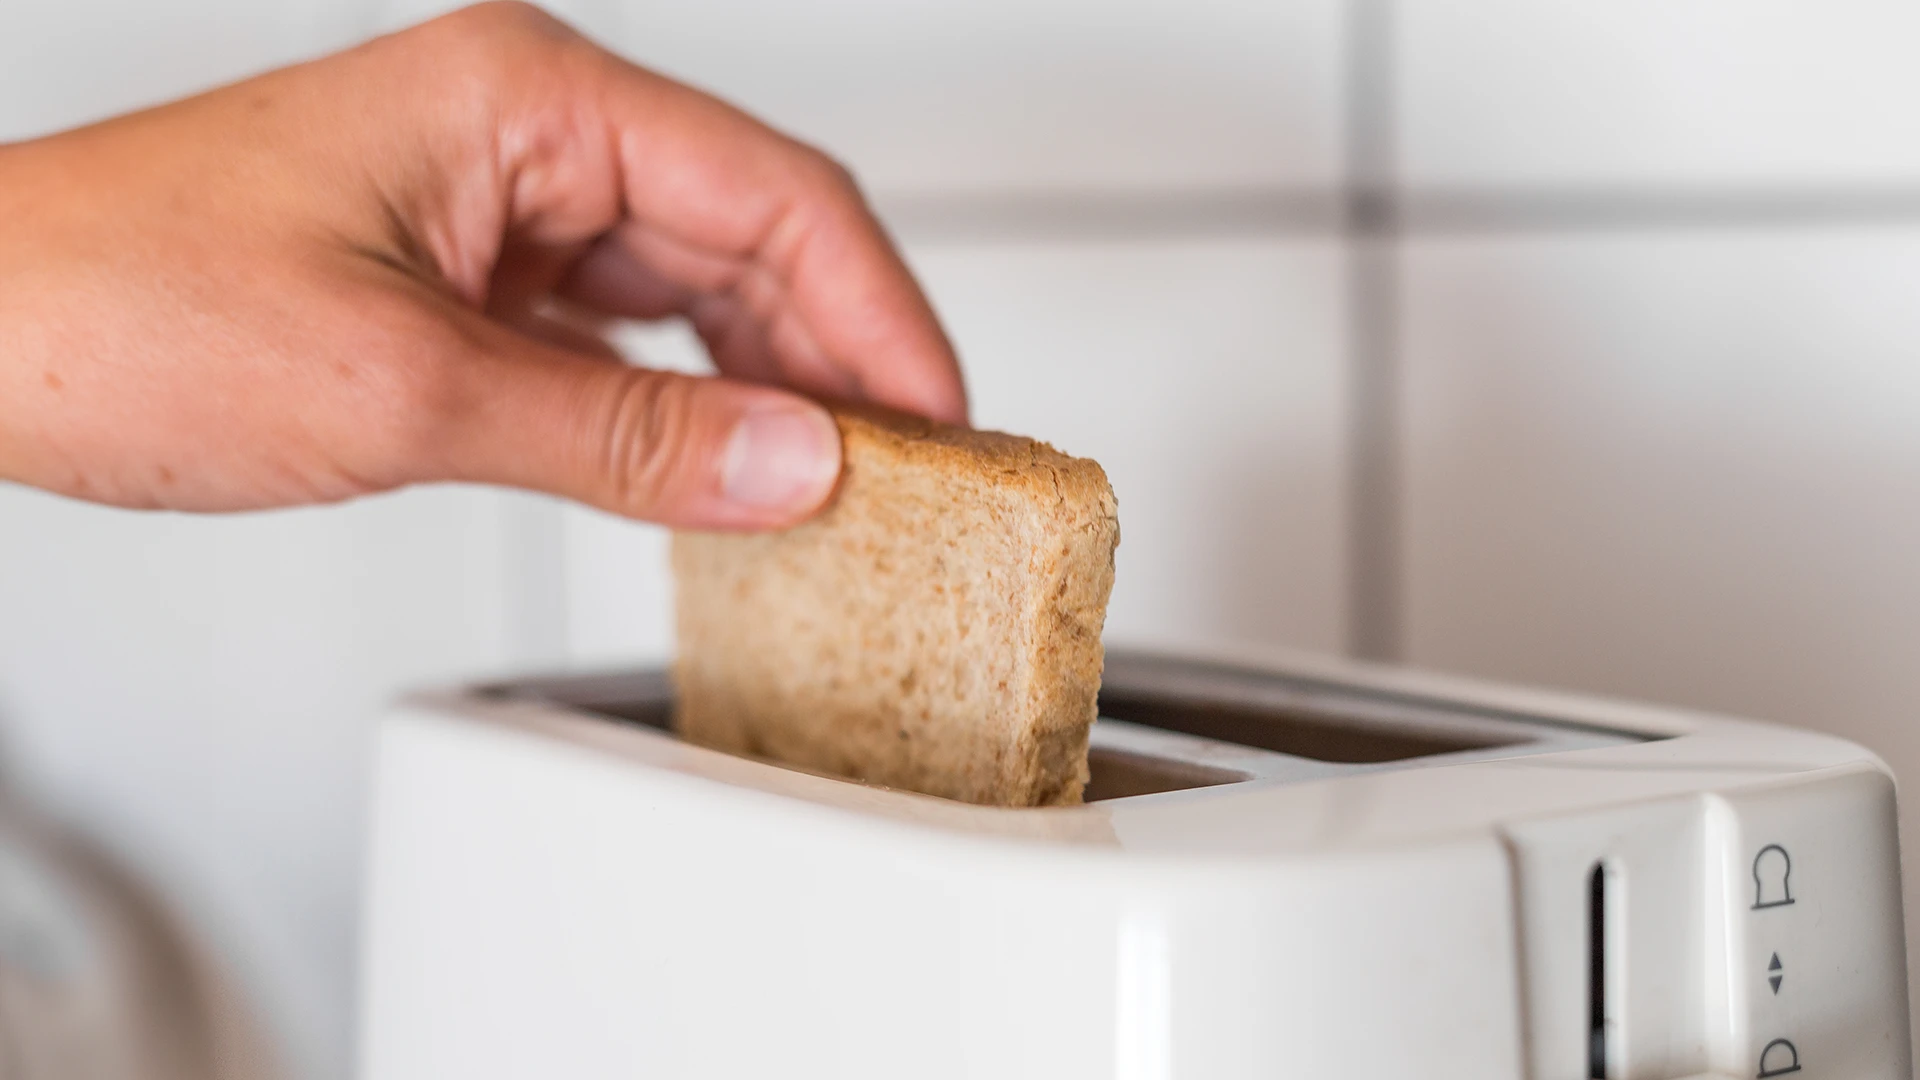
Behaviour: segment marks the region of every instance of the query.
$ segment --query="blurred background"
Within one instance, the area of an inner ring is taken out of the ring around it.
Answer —
[[[580,0],[551,9],[624,54],[717,92],[829,150],[856,170],[902,242],[963,352],[981,424],[1031,433],[1106,464],[1126,531],[1108,629],[1116,642],[1255,640],[1745,714],[1848,735],[1920,776],[1920,67],[1912,62],[1920,8],[1890,1],[1542,0]],[[213,519],[120,513],[0,488],[0,726],[12,779],[159,884],[241,974],[298,1077],[341,1078],[351,1070],[355,926],[368,734],[380,704],[399,687],[485,672],[666,657],[672,647],[660,532],[533,497],[472,489],[419,490],[336,508]],[[438,12],[432,0],[0,0],[0,140],[24,139],[337,48]],[[627,332],[623,343],[650,363],[699,367],[690,337],[672,326]],[[1920,898],[1920,798],[1905,816],[1908,896]]]

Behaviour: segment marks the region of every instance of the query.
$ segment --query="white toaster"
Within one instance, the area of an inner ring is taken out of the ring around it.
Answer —
[[[890,1078],[1516,1080],[1911,1077],[1893,781],[1882,762],[1848,742],[1783,727],[1302,658],[1215,652],[1204,659],[1110,653],[1085,806],[1035,809],[981,808],[817,775],[682,744],[669,732],[670,687],[659,671],[516,681],[416,696],[397,708],[380,733],[365,947],[362,1069],[365,1080],[569,1078]]]

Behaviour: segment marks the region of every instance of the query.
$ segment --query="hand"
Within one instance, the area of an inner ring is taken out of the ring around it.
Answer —
[[[967,410],[956,362],[929,306],[843,169],[720,102],[615,58],[530,6],[494,3],[179,103],[0,151],[0,478],[112,505],[218,511],[330,501],[425,481],[470,480],[553,492],[630,516],[691,528],[759,528],[793,523],[819,507],[838,477],[840,442],[825,410],[792,392],[867,400],[961,423]],[[607,317],[663,318],[677,313],[692,321],[724,378],[691,378],[626,366],[595,332]]]

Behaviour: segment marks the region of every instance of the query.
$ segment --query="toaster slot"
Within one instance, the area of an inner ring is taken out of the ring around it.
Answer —
[[[1446,764],[1645,741],[1641,735],[1467,706],[1444,700],[1379,691],[1328,681],[1116,650],[1109,653],[1099,701],[1103,726],[1109,719],[1263,753],[1269,767],[1252,770],[1261,778],[1304,779],[1329,772],[1304,767],[1305,762],[1323,763],[1342,773]]]
[[[1089,778],[1083,794],[1084,801],[1092,802],[1208,787],[1242,781],[1250,777],[1247,773],[1169,757],[1114,748],[1095,742],[1089,749]]]
[[[1289,708],[1227,700],[1155,695],[1121,689],[1101,693],[1099,715],[1162,730],[1319,761],[1355,764],[1391,762],[1508,745],[1521,740],[1513,734],[1451,730],[1421,730],[1408,725],[1372,723],[1348,710]]]
[[[1103,801],[1248,782],[1290,783],[1383,769],[1420,767],[1639,741],[1639,736],[1469,708],[1449,702],[1372,691],[1333,682],[1251,671],[1110,649],[1099,696],[1099,718],[1090,735],[1088,801]],[[524,679],[484,688],[485,696],[533,701],[672,733],[672,684],[664,669]]]

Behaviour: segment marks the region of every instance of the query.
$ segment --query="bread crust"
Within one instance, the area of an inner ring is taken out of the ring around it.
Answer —
[[[703,745],[972,803],[1024,806],[1078,803],[1087,778],[1086,750],[1103,660],[1101,638],[1119,534],[1115,498],[1100,466],[1020,436],[960,428],[865,407],[834,409],[845,450],[841,481],[826,510],[806,524],[778,533],[677,533],[673,545],[678,635],[676,724],[683,738]]]

